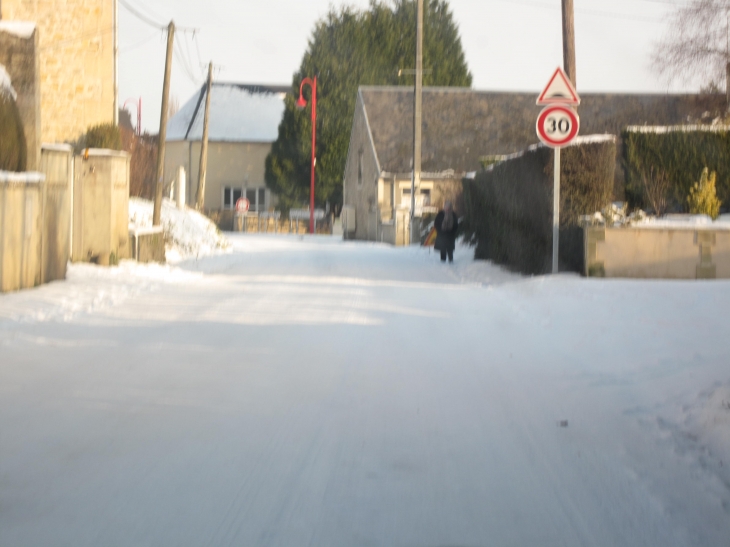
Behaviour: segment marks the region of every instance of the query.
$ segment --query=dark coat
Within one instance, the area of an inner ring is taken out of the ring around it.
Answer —
[[[453,225],[451,230],[443,230],[442,225],[445,214],[442,209],[437,215],[434,221],[434,226],[437,232],[437,236],[434,247],[437,250],[442,251],[453,251],[455,248],[455,241],[458,229],[458,219],[456,213],[453,212],[454,220]]]

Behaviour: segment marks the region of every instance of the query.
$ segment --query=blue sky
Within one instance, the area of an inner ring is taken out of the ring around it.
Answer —
[[[215,79],[248,83],[290,84],[293,73],[299,65],[314,23],[326,13],[330,5],[338,6],[342,2],[329,0],[195,0],[122,0],[152,21],[166,25],[171,18],[180,26],[197,30],[178,33],[178,49],[173,63],[172,94],[183,105],[205,79],[205,69],[201,66],[211,60],[220,67],[216,72]],[[533,91],[538,94],[556,66],[562,63],[560,0],[449,0],[460,33],[475,89]],[[693,82],[670,85],[651,72],[649,55],[653,44],[667,32],[666,17],[675,6],[688,0],[574,0],[575,6],[578,91],[672,92],[697,91],[701,83]],[[165,50],[163,33],[133,14],[120,2],[120,104],[129,98],[143,97],[143,128],[154,132],[158,129]],[[365,8],[368,0],[350,0],[348,4]]]

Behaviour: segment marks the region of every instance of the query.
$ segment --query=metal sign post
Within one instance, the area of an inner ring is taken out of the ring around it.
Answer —
[[[552,273],[557,274],[559,270],[560,183],[561,159],[561,147],[568,145],[577,137],[580,123],[578,115],[570,106],[577,106],[580,102],[580,98],[562,69],[558,68],[537,100],[537,105],[549,105],[542,110],[537,119],[536,128],[538,136],[542,142],[554,150],[553,226],[552,249]]]
[[[552,249],[552,274],[558,274],[558,259],[559,237],[559,225],[560,203],[560,174],[561,152],[561,148],[554,148],[554,180],[553,203],[553,226]]]

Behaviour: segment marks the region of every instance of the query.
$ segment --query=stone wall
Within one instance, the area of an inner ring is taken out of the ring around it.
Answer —
[[[585,239],[585,275],[603,277],[686,279],[699,279],[730,278],[730,229],[705,227],[648,228],[630,227],[587,227]]]
[[[38,170],[40,165],[41,123],[39,73],[38,31],[33,29],[30,24],[23,25],[19,30],[16,25],[7,25],[0,21],[0,64],[4,65],[12,81],[13,87],[17,94],[16,102],[23,125],[27,148],[27,169],[33,171]]]
[[[114,111],[113,18],[113,2],[94,0],[2,0],[1,15],[3,21],[33,21],[37,24],[40,80],[41,142],[67,142],[77,139],[89,126],[113,121]]]

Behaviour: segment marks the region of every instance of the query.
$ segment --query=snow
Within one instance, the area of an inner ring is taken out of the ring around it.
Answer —
[[[349,242],[321,236],[227,234],[232,251],[164,266],[124,262],[116,268],[71,264],[67,281],[0,296],[0,545],[251,545],[510,545],[687,547],[726,545],[730,532],[730,379],[727,311],[730,306],[730,281],[599,280],[569,275],[522,277],[485,262],[474,262],[467,247],[457,247],[454,265],[442,264],[430,249]]]
[[[35,23],[22,21],[10,21],[4,20],[0,22],[0,32],[11,34],[17,37],[26,39],[31,37],[36,28]]]
[[[28,184],[39,184],[45,180],[45,174],[37,172],[16,172],[0,171],[0,182],[3,183]]]
[[[566,147],[606,142],[615,142],[617,138],[613,135],[607,134],[593,134],[595,135],[578,136]],[[495,166],[507,161],[513,160],[522,157],[525,153],[537,150],[538,149],[548,147],[543,143],[538,143],[528,147],[527,149],[505,156],[501,161],[488,165],[483,171],[491,171]]]
[[[17,98],[17,94],[12,85],[11,79],[4,66],[5,65],[0,64],[0,95],[9,93],[15,101]]]
[[[632,227],[648,228],[697,229],[730,230],[730,215],[722,215],[715,220],[707,215],[696,215],[688,214],[684,215],[676,214],[659,217],[647,217],[640,221],[632,224]]]
[[[243,87],[232,84],[217,83],[213,85],[211,95],[209,130],[209,140],[214,141],[241,142],[272,142],[276,140],[279,126],[284,110],[284,95],[280,93],[252,92]],[[205,103],[205,96],[200,100],[200,94],[196,93],[167,124],[167,141],[186,140],[202,140]],[[191,119],[193,123],[188,135]]]
[[[726,125],[681,125],[677,126],[628,126],[626,129],[627,132],[643,133],[651,133],[662,134],[674,132],[726,132],[730,131],[730,126]]]
[[[229,243],[225,237],[207,217],[187,207],[183,210],[178,209],[175,202],[163,198],[161,213],[161,223],[165,234],[166,244],[166,257],[168,262],[176,262],[190,258],[195,258],[229,251]],[[140,234],[152,228],[153,202],[139,198],[130,198],[129,207],[130,229]]]

